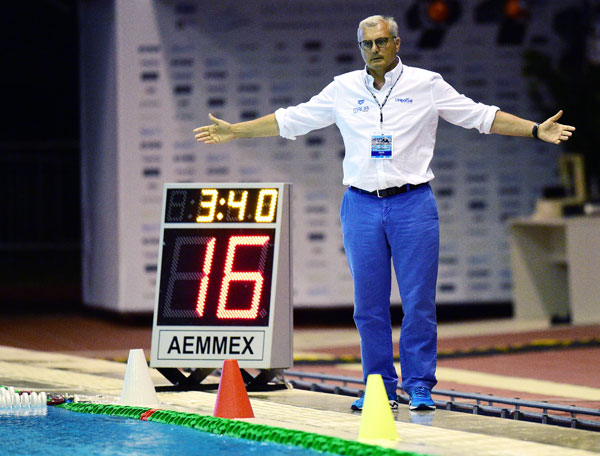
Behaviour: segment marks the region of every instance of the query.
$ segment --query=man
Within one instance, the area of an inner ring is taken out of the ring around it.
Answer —
[[[338,76],[320,93],[307,102],[251,121],[231,124],[209,115],[212,124],[194,129],[196,141],[208,144],[218,144],[245,137],[283,136],[290,139],[336,122],[344,140],[343,183],[349,186],[341,205],[341,222],[345,249],[354,284],[354,319],[360,335],[364,380],[371,373],[382,375],[391,407],[396,410],[398,377],[393,364],[393,346],[390,315],[391,260],[396,272],[404,312],[400,340],[400,362],[402,374],[402,388],[410,397],[410,409],[436,409],[430,391],[436,383],[437,330],[435,300],[439,247],[439,224],[436,203],[428,183],[433,177],[431,167],[438,117],[465,128],[476,128],[479,132],[536,138],[555,144],[568,140],[575,128],[557,123],[562,111],[540,124],[500,111],[498,107],[484,105],[459,94],[436,73],[404,65],[397,55],[401,44],[396,23],[392,17],[372,16],[361,21],[358,28],[358,43],[366,68]],[[352,410],[362,410],[364,397],[352,403]]]

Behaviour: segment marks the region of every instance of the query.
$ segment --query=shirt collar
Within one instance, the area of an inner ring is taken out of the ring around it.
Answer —
[[[384,85],[382,89],[391,81],[395,81],[402,72],[403,65],[401,60],[399,56],[396,56],[398,64],[390,71],[385,74],[385,81]],[[366,75],[366,80],[369,87],[373,88],[373,84],[374,80],[373,76],[369,74],[367,65],[365,65],[364,71]]]

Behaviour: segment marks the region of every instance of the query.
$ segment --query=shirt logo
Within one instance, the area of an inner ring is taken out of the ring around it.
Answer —
[[[369,107],[368,105],[364,105],[365,100],[363,99],[359,99],[358,101],[357,99],[358,106],[354,108],[353,109],[353,113],[355,114],[359,112],[367,112],[369,111]]]
[[[411,98],[402,98],[396,97],[395,100],[396,102],[403,103],[411,104],[413,103],[413,99]]]

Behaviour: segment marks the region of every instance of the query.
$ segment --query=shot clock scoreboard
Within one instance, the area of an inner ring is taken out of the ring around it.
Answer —
[[[264,369],[286,368],[292,366],[292,317],[290,263],[290,185],[280,183],[259,183],[164,184],[164,188],[151,351],[151,366],[158,368],[221,368],[225,359],[236,359],[241,367]]]

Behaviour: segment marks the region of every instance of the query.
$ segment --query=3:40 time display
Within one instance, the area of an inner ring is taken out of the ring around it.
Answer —
[[[179,188],[168,190],[164,223],[272,223],[276,221],[278,198],[279,189],[273,188],[200,188],[192,189]]]

